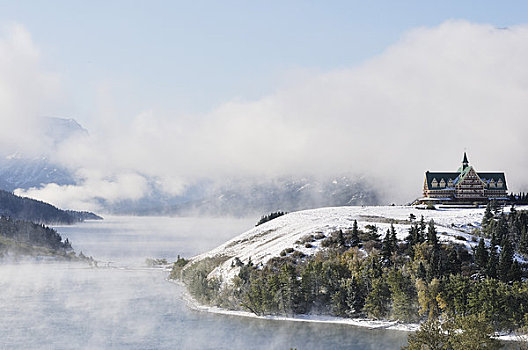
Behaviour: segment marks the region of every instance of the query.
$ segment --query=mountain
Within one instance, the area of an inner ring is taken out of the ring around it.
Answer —
[[[38,187],[43,184],[54,183],[61,185],[74,185],[75,181],[72,173],[64,167],[49,160],[49,154],[44,153],[37,156],[30,157],[20,153],[8,155],[0,160],[0,189],[8,191],[12,191],[18,188],[27,189],[33,187]],[[87,136],[89,132],[74,120],[70,119],[48,117],[43,119],[43,137],[47,138],[54,147],[66,140],[72,137]]]
[[[89,219],[101,220],[102,218],[92,213],[87,212],[65,211],[57,208],[47,203],[28,198],[20,197],[4,190],[0,190],[0,216],[7,217],[19,220],[25,220],[41,224],[71,224]]]
[[[372,205],[380,204],[376,191],[361,178],[354,180],[350,177],[341,176],[327,179],[308,177],[299,178],[291,177],[283,177],[270,179],[265,181],[253,179],[237,179],[219,184],[205,181],[190,186],[182,196],[166,197],[161,194],[155,195],[136,202],[126,201],[115,204],[111,209],[114,214],[159,215],[187,215],[191,214],[210,215],[231,215],[235,216],[258,215],[269,212],[280,210],[289,212],[306,209],[329,206]]]
[[[12,191],[18,188],[27,189],[34,187],[38,187],[43,184],[54,183],[61,185],[71,185],[75,184],[72,174],[66,169],[56,164],[51,163],[47,157],[31,158],[26,158],[17,155],[0,160],[0,188],[7,191]]]

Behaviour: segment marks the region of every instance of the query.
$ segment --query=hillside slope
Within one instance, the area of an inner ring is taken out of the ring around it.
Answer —
[[[278,257],[284,249],[292,248],[307,255],[312,255],[321,249],[321,239],[311,243],[312,247],[308,248],[298,241],[308,235],[318,235],[326,237],[338,230],[346,230],[352,228],[353,223],[356,219],[361,230],[367,225],[376,225],[383,237],[392,221],[396,230],[398,239],[403,239],[407,236],[410,225],[409,217],[412,212],[418,219],[423,215],[426,222],[433,219],[436,224],[440,240],[445,241],[456,241],[469,247],[477,244],[472,238],[471,232],[475,227],[479,227],[484,213],[484,209],[462,209],[420,210],[415,207],[405,206],[366,206],[362,207],[333,207],[295,212],[280,217],[247,231],[216,248],[206,253],[194,257],[191,261],[198,261],[208,257],[222,256],[228,259],[210,273],[210,277],[221,277],[224,282],[230,282],[233,277],[237,275],[240,269],[235,262],[236,257],[246,264],[250,258],[255,265],[264,264],[273,257]]]

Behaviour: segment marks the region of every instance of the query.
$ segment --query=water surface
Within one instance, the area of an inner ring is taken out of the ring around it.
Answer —
[[[191,256],[212,248],[253,226],[255,219],[157,218],[133,218],[115,217],[102,221],[57,228],[60,233],[72,241],[75,249],[100,260],[111,261],[108,267],[94,269],[81,264],[18,264],[0,265],[0,348],[13,349],[287,349],[397,349],[405,343],[406,334],[398,331],[372,330],[350,326],[263,320],[205,313],[189,309],[181,297],[181,287],[166,280],[167,272],[144,268],[144,260],[148,257],[173,259],[178,255]]]

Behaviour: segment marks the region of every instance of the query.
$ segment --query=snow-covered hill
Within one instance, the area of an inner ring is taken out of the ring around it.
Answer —
[[[308,248],[296,242],[308,234],[322,234],[326,236],[340,229],[350,229],[356,219],[361,230],[368,224],[376,225],[383,236],[393,220],[398,239],[403,239],[407,236],[410,225],[409,218],[410,214],[414,214],[418,221],[423,214],[426,223],[433,218],[441,241],[456,241],[469,247],[478,244],[471,234],[475,226],[479,228],[485,208],[476,208],[423,210],[410,206],[358,206],[354,207],[334,207],[294,212],[277,218],[241,234],[233,239],[210,251],[193,258],[193,262],[207,257],[222,256],[229,257],[226,261],[211,272],[210,276],[221,277],[223,281],[228,283],[238,273],[239,269],[234,262],[234,258],[239,258],[243,263],[247,263],[250,258],[254,264],[265,263],[271,258],[279,256],[284,249],[292,248],[307,255],[314,254],[320,249],[321,239],[311,243],[312,247]]]

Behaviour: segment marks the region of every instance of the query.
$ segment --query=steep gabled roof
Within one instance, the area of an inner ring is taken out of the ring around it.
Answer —
[[[492,179],[496,184],[500,179],[503,183],[503,187],[502,187],[498,189],[502,189],[507,190],[507,186],[505,178],[505,174],[502,172],[480,172],[478,173],[477,173],[481,180],[488,184]]]
[[[450,178],[453,180],[454,186],[469,170],[468,166],[462,173],[458,172],[431,172],[427,171],[425,174],[428,189],[445,189],[440,187],[432,188],[432,182],[434,178],[439,184],[442,178],[446,183],[446,189]],[[503,172],[477,172],[477,174],[481,180],[487,184],[493,179],[496,184],[500,179],[503,183],[503,187],[499,188],[500,189],[507,190],[505,175]]]
[[[446,186],[449,181],[449,179],[453,180],[453,181],[456,185],[456,181],[460,173],[456,172],[430,172],[428,171],[425,173],[426,177],[427,186],[429,189],[433,189],[432,184],[433,179],[436,179],[437,182],[440,182],[442,178],[446,182]],[[438,187],[434,189],[441,189]]]

